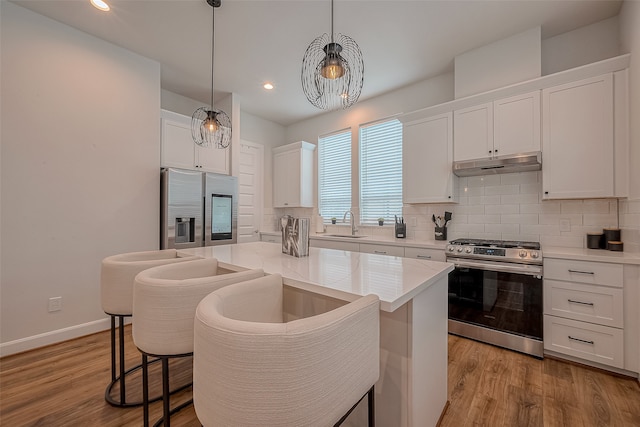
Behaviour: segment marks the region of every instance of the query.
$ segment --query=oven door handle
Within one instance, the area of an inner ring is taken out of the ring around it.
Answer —
[[[504,272],[528,275],[531,276],[542,276],[542,267],[529,265],[515,265],[500,263],[496,263],[472,261],[455,259],[450,258],[447,262],[453,263],[457,267],[478,269],[488,271]]]

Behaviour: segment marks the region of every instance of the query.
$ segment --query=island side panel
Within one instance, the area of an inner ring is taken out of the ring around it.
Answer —
[[[411,396],[410,401],[409,425],[414,427],[421,426],[436,426],[448,400],[448,321],[448,275],[439,280],[414,298],[409,307],[409,316],[412,329],[410,333],[409,387]]]

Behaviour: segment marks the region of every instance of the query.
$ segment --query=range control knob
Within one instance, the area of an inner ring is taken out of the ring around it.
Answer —
[[[519,253],[519,257],[524,258],[526,258],[528,254],[529,253],[525,250],[520,250]]]
[[[531,252],[531,256],[533,259],[537,259],[539,256],[539,252],[535,251],[533,251]]]
[[[449,252],[454,252],[455,249],[454,246],[449,246],[448,249]]]
[[[464,250],[463,249],[462,247],[458,247],[457,250],[458,253],[460,253]]]
[[[473,251],[472,250],[470,247],[466,247],[465,250],[466,253],[469,254]]]

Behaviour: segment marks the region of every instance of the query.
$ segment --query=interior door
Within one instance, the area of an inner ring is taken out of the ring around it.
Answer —
[[[240,149],[239,184],[238,225],[238,243],[257,241],[259,240],[259,232],[262,221],[262,213],[264,186],[263,182],[264,146],[260,144],[242,140]]]

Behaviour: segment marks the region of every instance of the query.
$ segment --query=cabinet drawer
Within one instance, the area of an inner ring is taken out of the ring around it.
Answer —
[[[262,236],[261,234],[261,241],[268,242],[277,243],[281,243],[282,237],[280,236],[263,234]]]
[[[394,256],[404,257],[405,254],[404,247],[373,244],[368,244],[360,243],[360,252],[367,253]]]
[[[623,331],[620,329],[546,315],[544,315],[544,349],[619,368],[623,368]]]
[[[352,242],[343,242],[334,240],[316,239],[310,239],[310,246],[312,247],[332,249],[347,251],[355,252],[359,252],[359,244]]]
[[[551,259],[544,260],[544,278],[551,279],[569,281],[592,284],[598,284],[608,286],[623,287],[623,265],[619,264],[595,262],[573,260]]]
[[[404,247],[404,256],[408,258],[414,258],[445,262],[445,254],[443,250],[408,247]]]
[[[623,289],[559,281],[544,279],[544,313],[550,315],[594,323],[607,326],[623,328]]]

